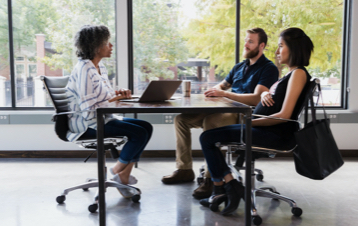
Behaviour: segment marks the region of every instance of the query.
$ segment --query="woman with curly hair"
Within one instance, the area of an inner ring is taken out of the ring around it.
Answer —
[[[111,57],[113,45],[109,42],[110,34],[108,27],[101,25],[85,25],[79,30],[75,36],[75,46],[77,49],[76,53],[79,58],[70,76],[67,88],[67,93],[70,103],[70,107],[72,111],[81,111],[81,114],[77,114],[69,115],[69,126],[70,130],[67,135],[68,140],[73,141],[84,139],[95,139],[97,126],[96,121],[96,108],[108,106],[108,100],[119,94],[127,98],[131,98],[131,91],[127,89],[121,89],[115,92],[109,82],[107,69],[101,61],[103,57]],[[130,175],[134,164],[138,161],[140,156],[151,137],[153,128],[151,124],[145,121],[111,115],[105,115],[104,137],[127,136],[128,142],[124,145],[117,162],[109,171],[115,176],[112,179],[122,184],[137,184],[136,178]],[[130,189],[124,188],[119,188],[120,193],[127,198],[133,196]]]

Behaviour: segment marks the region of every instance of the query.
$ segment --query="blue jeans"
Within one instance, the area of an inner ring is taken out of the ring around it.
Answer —
[[[128,118],[123,118],[123,120],[113,120],[104,125],[104,137],[126,136],[129,139],[123,147],[118,160],[123,163],[127,164],[131,162],[138,162],[141,154],[150,139],[152,134],[153,128],[151,124],[145,121],[136,119]],[[95,130],[91,128],[86,129],[88,130],[78,139],[96,139],[97,135]]]
[[[227,174],[232,173],[226,162],[224,157],[219,148],[214,145],[218,142],[241,142],[241,124],[236,124],[223,127],[208,130],[202,133],[200,137],[200,141],[203,152],[208,165],[208,168],[214,182],[220,182]],[[286,141],[279,136],[272,132],[261,127],[252,127],[252,144],[259,146],[266,147],[271,144],[278,144]],[[244,134],[245,132],[245,124],[244,127]],[[244,141],[245,139],[245,133],[244,135]]]

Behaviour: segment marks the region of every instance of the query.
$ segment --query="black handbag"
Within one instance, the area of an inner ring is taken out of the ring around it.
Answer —
[[[296,132],[295,135],[297,146],[293,153],[296,171],[302,176],[317,180],[322,180],[342,166],[344,163],[334,138],[330,129],[330,123],[323,106],[324,114],[324,119],[316,120],[316,112],[314,106],[313,93],[309,93],[308,99],[306,97],[305,109],[304,128]],[[308,123],[308,108],[310,108],[312,117],[312,121]],[[318,84],[319,96],[321,96],[321,91],[320,84]]]

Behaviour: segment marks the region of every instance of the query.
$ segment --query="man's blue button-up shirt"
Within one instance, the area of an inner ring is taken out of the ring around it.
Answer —
[[[268,60],[263,54],[253,65],[249,65],[250,63],[249,58],[240,63],[236,64],[226,77],[225,80],[232,85],[232,92],[237,93],[253,93],[257,85],[262,85],[269,88],[278,80],[279,73],[277,68],[272,61]]]

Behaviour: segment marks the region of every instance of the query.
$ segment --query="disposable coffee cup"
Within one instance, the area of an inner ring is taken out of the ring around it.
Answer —
[[[184,97],[190,97],[191,89],[191,81],[189,80],[183,80],[182,83],[182,92]]]

